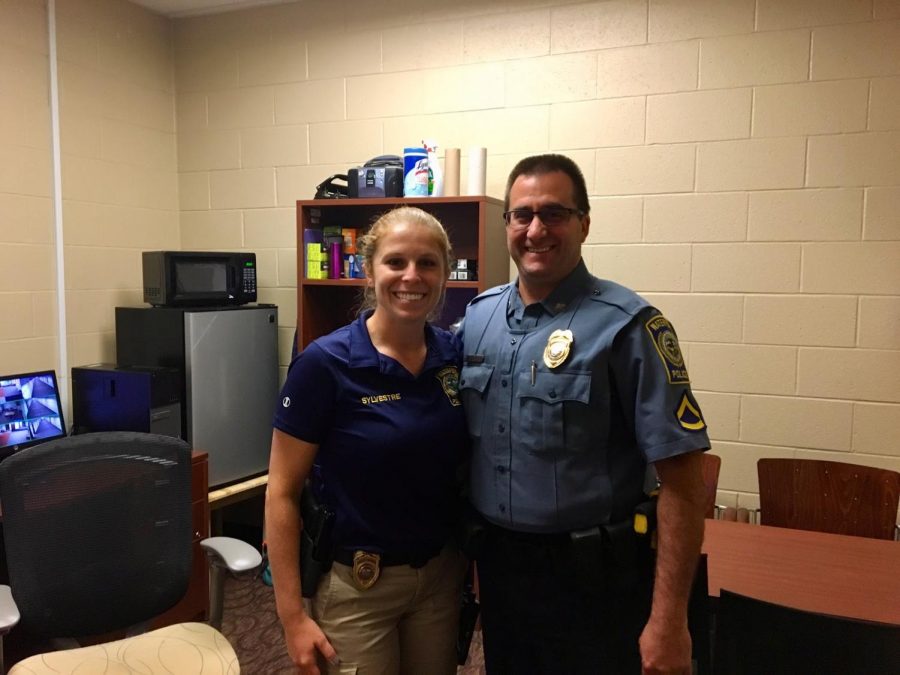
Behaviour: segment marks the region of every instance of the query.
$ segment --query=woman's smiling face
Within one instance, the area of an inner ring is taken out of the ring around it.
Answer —
[[[380,236],[374,258],[369,266],[368,283],[374,288],[376,300],[376,312],[383,314],[383,318],[391,320],[424,322],[440,301],[449,275],[443,252],[435,235],[423,225],[401,221],[391,226],[389,231]]]

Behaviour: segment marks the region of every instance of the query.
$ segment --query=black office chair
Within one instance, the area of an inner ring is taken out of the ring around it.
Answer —
[[[710,675],[712,671],[711,609],[709,594],[707,554],[701,554],[698,563],[689,598],[688,611],[688,626],[692,641],[692,658],[694,675]]]
[[[0,463],[0,497],[11,597],[7,587],[0,587],[0,601],[13,599],[15,606],[0,607],[0,636],[12,628],[19,612],[23,629],[40,638],[87,638],[125,629],[130,636],[145,632],[153,618],[176,604],[184,596],[192,572],[191,446],[168,436],[130,432],[105,432],[68,437],[29,448]],[[261,561],[260,553],[244,542],[218,537],[201,541],[213,564],[211,599],[216,604],[210,612],[214,622],[220,622],[224,575],[216,571],[223,565],[234,572],[254,569]],[[207,658],[220,658],[226,672],[237,672],[235,653],[216,627],[190,623],[164,629],[162,640],[171,644],[202,643]],[[56,652],[50,660],[57,663],[64,656]],[[26,672],[37,672],[31,658]]]
[[[722,589],[719,598],[715,631],[714,672],[718,675],[835,675],[869,675],[900,672],[900,626],[861,621],[809,612],[754,599]]]

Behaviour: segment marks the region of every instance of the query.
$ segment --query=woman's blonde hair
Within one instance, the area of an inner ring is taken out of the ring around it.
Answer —
[[[433,236],[440,251],[445,279],[449,278],[453,257],[452,248],[447,233],[440,221],[431,214],[417,207],[401,206],[383,214],[374,222],[365,235],[359,238],[357,244],[357,251],[361,259],[367,278],[373,278],[372,264],[382,239],[394,226],[402,224],[418,225],[427,229]],[[374,287],[366,284],[359,312],[376,308]],[[446,285],[443,286],[439,301],[427,319],[432,320],[439,316],[443,305]]]

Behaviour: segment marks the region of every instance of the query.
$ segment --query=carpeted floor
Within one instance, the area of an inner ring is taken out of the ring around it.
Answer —
[[[238,655],[242,674],[276,675],[296,672],[287,654],[280,625],[275,610],[273,590],[257,577],[244,577],[236,579],[229,577],[226,581],[224,613],[222,631],[229,640]]]
[[[259,579],[259,578],[228,579],[226,585],[223,631],[238,654],[242,675],[286,675],[296,673],[287,654],[281,629],[275,609],[273,590]],[[466,665],[459,668],[458,675],[484,675],[480,632],[476,632],[470,651],[469,659]]]

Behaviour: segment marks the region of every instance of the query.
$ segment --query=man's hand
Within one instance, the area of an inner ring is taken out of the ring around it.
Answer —
[[[639,641],[642,664],[642,675],[691,675],[692,671],[691,654],[692,644],[686,623],[680,626],[660,625],[651,618],[643,630]]]
[[[701,453],[697,451],[659,461],[655,464],[660,480],[660,490],[657,504],[658,540],[656,570],[651,614],[639,640],[643,673],[647,675],[691,675],[691,639],[687,625],[687,606],[703,538],[705,494],[700,465]]]
[[[301,675],[321,675],[317,659],[319,653],[333,665],[337,665],[339,661],[336,652],[321,629],[310,616],[305,615],[296,622],[285,626],[285,639],[288,652],[292,660],[298,668]]]

